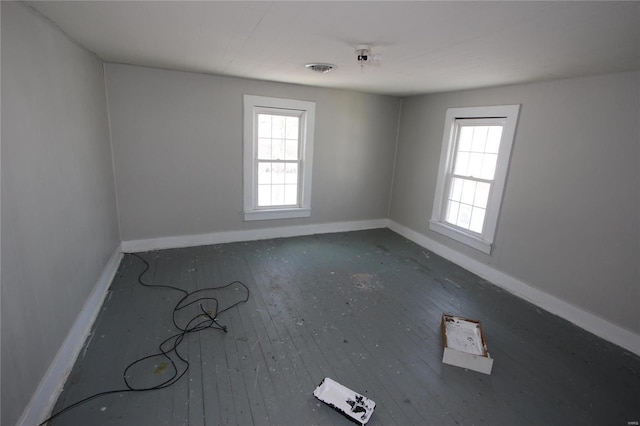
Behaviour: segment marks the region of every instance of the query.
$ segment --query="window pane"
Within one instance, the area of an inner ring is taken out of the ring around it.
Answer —
[[[469,156],[469,164],[468,169],[466,175],[478,178],[481,174],[482,169],[483,157],[485,155],[478,153],[471,153]]]
[[[285,175],[284,182],[287,184],[296,184],[297,186],[298,180],[298,164],[294,164],[288,163],[289,164],[285,164],[285,169],[284,173]]]
[[[485,210],[480,208],[474,207],[472,210],[471,220],[469,228],[472,232],[482,233],[483,223],[484,225]]]
[[[268,206],[272,205],[271,202],[271,185],[258,185],[258,206],[262,207],[264,206]]]
[[[456,224],[460,205],[458,202],[452,201],[450,201],[448,206],[447,215],[446,221],[453,224]]]
[[[289,205],[297,205],[297,185],[286,185],[285,188],[285,193],[284,197],[285,199],[284,204]]]
[[[464,180],[463,185],[461,197],[461,202],[468,204],[473,204],[475,193],[476,182],[471,180]]]
[[[484,152],[487,137],[488,127],[486,126],[474,126],[474,130],[471,145],[471,152]]]
[[[488,133],[486,146],[485,147],[485,152],[489,153],[493,153],[497,154],[499,149],[501,139],[502,131],[502,126],[491,126]]]
[[[463,179],[457,178],[453,178],[452,181],[450,199],[456,201],[460,201],[461,196],[462,192]]]
[[[267,163],[261,162],[258,166],[258,183],[259,185],[270,184],[271,182],[271,163]]]
[[[271,138],[271,115],[263,114],[258,114],[258,137],[263,138]]]
[[[472,207],[468,205],[464,204],[461,204],[460,206],[457,223],[455,224],[457,225],[464,228],[469,229],[471,218]]]
[[[273,139],[272,142],[272,155],[271,159],[277,160],[281,160],[284,159],[284,149],[285,141],[282,139]]]
[[[271,138],[284,138],[285,134],[285,116],[271,115],[272,120],[272,124],[271,128],[272,133]]]
[[[285,142],[285,155],[284,159],[289,160],[297,160],[298,158],[298,141],[296,138],[295,140],[291,139],[287,139]]]
[[[484,179],[491,180],[494,178],[497,158],[497,154],[485,154],[481,172],[480,177]]]
[[[284,184],[285,180],[285,168],[283,163],[272,163],[271,179],[273,184]]]
[[[481,182],[477,182],[474,201],[473,205],[482,208],[486,208],[488,200],[490,188],[491,185],[489,183]]]
[[[463,175],[467,175],[468,166],[469,160],[469,153],[459,152],[456,157],[456,161],[454,171],[455,174]]]
[[[467,152],[471,150],[471,142],[473,134],[473,127],[464,126],[460,128],[460,132],[458,146],[458,151],[467,151]]]
[[[272,185],[272,205],[278,206],[279,205],[284,205],[284,189],[285,185]]]
[[[287,116],[285,120],[286,123],[285,138],[298,140],[299,136],[299,117],[293,117]]]
[[[271,148],[271,139],[261,138],[258,141],[258,158],[261,159],[272,159]]]

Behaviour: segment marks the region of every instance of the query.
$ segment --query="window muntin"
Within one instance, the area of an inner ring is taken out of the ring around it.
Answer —
[[[244,220],[278,219],[310,216],[310,209],[315,102],[244,95]]]
[[[506,105],[504,106],[460,108],[451,108],[447,111],[436,191],[432,216],[430,222],[430,229],[489,254],[491,253],[504,188],[519,109],[519,105]]]

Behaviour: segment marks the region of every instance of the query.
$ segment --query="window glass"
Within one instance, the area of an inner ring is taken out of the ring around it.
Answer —
[[[258,122],[258,186],[257,207],[298,206],[298,164],[299,140],[298,127],[299,117],[273,114],[259,114]],[[273,160],[268,163],[263,160]],[[269,128],[264,131],[263,126]]]

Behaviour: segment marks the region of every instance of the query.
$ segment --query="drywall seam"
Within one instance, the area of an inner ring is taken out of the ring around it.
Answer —
[[[527,301],[580,327],[589,332],[640,356],[640,335],[619,326],[536,288],[490,266],[460,253],[420,233],[388,219],[387,224],[388,228],[456,264],[474,273],[492,283]]]
[[[136,252],[172,248],[177,248],[234,242],[251,241],[265,239],[290,237],[325,233],[344,232],[382,228],[386,228],[386,219],[343,222],[336,222],[321,224],[301,225],[284,227],[264,228],[252,230],[227,231],[194,235],[164,237],[148,239],[123,241],[122,248],[124,252]]]
[[[22,415],[17,424],[19,426],[31,426],[39,424],[49,416],[68,376],[100,310],[108,289],[117,271],[122,257],[121,246],[118,245],[105,266],[88,298],[52,362],[39,384],[29,403],[25,408]]]

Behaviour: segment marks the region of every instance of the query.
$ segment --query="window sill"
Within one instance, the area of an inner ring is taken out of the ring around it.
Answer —
[[[482,252],[491,255],[492,243],[475,236],[466,233],[456,228],[447,225],[446,223],[430,220],[430,229],[448,237]]]
[[[291,208],[287,209],[266,209],[246,211],[244,213],[244,220],[247,221],[263,220],[282,219],[297,218],[310,217],[311,210],[304,208]]]

